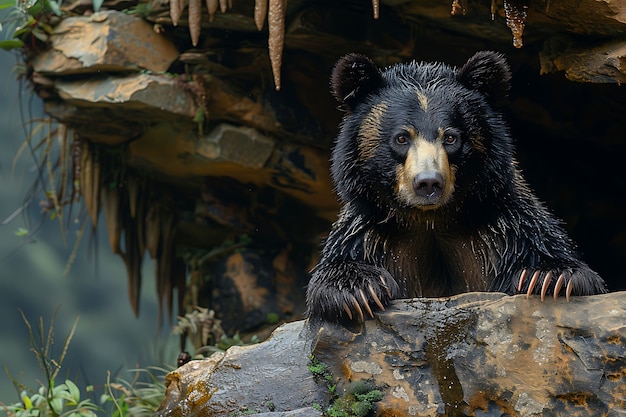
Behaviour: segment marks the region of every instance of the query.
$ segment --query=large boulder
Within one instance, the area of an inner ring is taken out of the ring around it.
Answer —
[[[248,414],[297,411],[313,416],[339,402],[345,405],[359,380],[382,393],[382,399],[371,404],[377,415],[414,416],[625,416],[626,410],[626,292],[603,295],[544,302],[535,297],[528,299],[523,295],[510,297],[500,293],[469,293],[448,298],[400,300],[362,325],[317,324],[300,321],[281,326],[267,342],[247,347],[235,347],[202,361],[193,361],[167,375],[167,392],[157,416],[231,416],[244,411]]]

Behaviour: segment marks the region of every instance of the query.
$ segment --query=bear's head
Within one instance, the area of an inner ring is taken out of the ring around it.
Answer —
[[[382,212],[409,211],[432,212],[444,207],[457,209],[469,199],[478,201],[505,188],[506,181],[513,181],[513,148],[507,128],[497,107],[509,90],[510,70],[503,56],[494,52],[478,52],[460,69],[441,64],[411,62],[392,66],[381,71],[367,56],[352,53],[340,59],[334,67],[331,78],[331,90],[345,114],[332,155],[331,167],[338,194],[343,201],[378,207]]]

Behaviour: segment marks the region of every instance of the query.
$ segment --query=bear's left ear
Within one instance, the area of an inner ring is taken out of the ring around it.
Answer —
[[[364,55],[353,53],[342,57],[338,60],[333,69],[330,80],[330,85],[332,94],[340,104],[341,109],[348,112],[352,111],[361,100],[367,95],[382,86],[384,83],[383,77],[381,72],[371,59]]]
[[[457,80],[462,84],[470,89],[480,92],[486,95],[490,101],[497,101],[505,98],[510,87],[511,77],[510,68],[504,56],[498,53],[490,51],[482,51],[477,53],[469,59],[459,71],[457,75]]]

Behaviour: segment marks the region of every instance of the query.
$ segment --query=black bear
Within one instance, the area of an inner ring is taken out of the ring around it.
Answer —
[[[498,106],[507,95],[511,76],[508,64],[503,56],[494,52],[483,51],[475,54],[460,69],[439,63],[403,63],[381,70],[366,56],[352,53],[340,59],[334,67],[331,78],[331,90],[345,113],[331,157],[331,172],[343,207],[325,243],[319,264],[314,268],[307,292],[308,315],[313,318],[362,320],[376,308],[381,309],[392,299],[410,297],[438,297],[473,291],[497,291],[512,294],[521,293],[560,296],[606,293],[605,282],[580,259],[571,240],[555,218],[533,194],[523,178],[514,157],[514,146],[507,126]]]

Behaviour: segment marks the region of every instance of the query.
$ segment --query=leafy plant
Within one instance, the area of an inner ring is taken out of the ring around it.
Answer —
[[[62,6],[63,0],[0,0],[0,9],[12,9],[7,17],[6,22],[0,22],[0,32],[4,30],[3,23],[8,24],[8,32],[12,32],[11,38],[0,40],[0,48],[7,50],[18,49],[25,47],[34,47],[37,40],[46,43],[53,30],[54,23],[58,22],[58,18],[52,19],[53,16],[59,17],[63,15]],[[104,0],[92,0],[92,8],[94,12],[99,11],[103,4]]]
[[[165,395],[166,388],[164,382],[164,376],[173,369],[152,366],[145,369],[134,369],[129,371],[136,373],[132,381],[119,380],[119,382],[110,382],[110,373],[107,379],[107,392],[101,396],[100,400],[103,405],[112,404],[113,409],[109,417],[144,417],[153,416]],[[142,380],[142,377],[147,377],[147,380]]]
[[[54,325],[58,308],[52,316],[47,332],[42,317],[33,327],[20,309],[20,313],[28,329],[31,348],[45,376],[45,382],[37,389],[30,389],[13,378],[5,366],[5,370],[19,394],[20,401],[9,405],[0,404],[0,410],[5,411],[8,417],[95,417],[99,415],[113,417],[146,417],[153,416],[165,394],[164,376],[174,368],[151,367],[131,370],[135,375],[132,381],[119,380],[111,383],[111,376],[109,371],[105,386],[106,392],[100,396],[100,406],[89,398],[82,398],[80,388],[72,381],[68,379],[58,386],[55,381],[61,369],[78,322],[77,317],[63,343],[60,355],[53,356],[54,336]],[[86,386],[86,393],[93,392],[93,386]]]
[[[319,361],[314,355],[309,355],[309,363],[306,368],[313,374],[316,381],[323,380],[327,385],[330,393],[334,394],[336,387],[332,374],[328,366],[324,363]]]
[[[310,354],[307,368],[313,375],[317,382],[324,381],[329,389],[330,399],[330,404],[324,413],[325,416],[332,417],[365,417],[374,411],[374,403],[382,400],[383,396],[382,392],[376,387],[372,381],[361,380],[351,383],[347,389],[345,395],[339,397],[336,391],[337,386],[327,364],[320,361]],[[316,403],[311,406],[319,411],[323,411],[322,406]]]
[[[11,38],[0,41],[0,48],[7,50],[21,48],[25,46],[34,47],[37,40],[46,42],[53,29],[50,20],[50,16],[61,16],[62,12],[60,7],[62,0],[57,1],[53,0],[0,0],[0,9],[12,8],[7,17],[7,21],[9,30],[12,34]],[[0,22],[0,31],[4,30],[3,26]]]
[[[15,380],[5,368],[7,374],[20,394],[20,402],[3,407],[9,416],[22,417],[62,417],[66,416],[77,417],[94,417],[98,407],[89,399],[81,399],[80,389],[70,379],[58,385],[55,382],[67,353],[69,345],[78,324],[78,317],[74,322],[63,343],[60,355],[56,358],[53,353],[54,339],[54,325],[58,307],[52,317],[47,332],[42,316],[37,323],[34,328],[20,309],[20,314],[28,329],[30,346],[45,377],[45,383],[40,386],[38,390],[30,390]]]
[[[21,396],[21,402],[4,407],[9,416],[22,417],[64,416],[77,417],[96,417],[95,411],[99,407],[89,399],[81,400],[81,396],[79,388],[70,380],[66,380],[65,383],[51,387],[41,386],[37,393],[29,395],[26,391],[22,391]]]
[[[382,392],[370,381],[359,380],[352,383],[348,388],[345,396],[336,399],[332,405],[330,406],[325,414],[331,417],[365,417],[374,411],[374,403],[382,400],[383,396]]]

